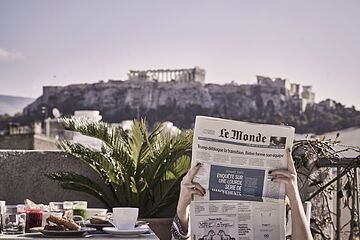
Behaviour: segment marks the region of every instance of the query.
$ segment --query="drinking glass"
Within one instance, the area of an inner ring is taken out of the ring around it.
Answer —
[[[76,216],[81,216],[84,220],[86,217],[87,202],[85,201],[74,201],[73,204],[73,215]]]
[[[49,208],[50,212],[62,212],[63,214],[64,210],[64,203],[62,202],[49,202]]]
[[[3,213],[5,209],[6,202],[4,201],[0,201],[0,215],[3,214]]]
[[[73,202],[67,201],[63,201],[65,202],[49,202],[49,208],[50,212],[54,213],[58,213],[61,212],[63,214],[70,211],[70,215],[72,216],[73,206]]]
[[[5,208],[4,212],[1,216],[2,224],[1,229],[1,233],[10,235],[11,234],[24,234],[25,232],[26,217],[26,213],[22,210],[21,206],[13,205],[6,205]]]
[[[71,210],[72,212],[73,208],[73,202],[69,201],[64,201],[63,204],[63,209],[66,211],[70,211]]]
[[[34,227],[41,227],[42,223],[43,211],[42,209],[27,209],[26,212],[26,231]]]
[[[6,202],[4,201],[0,201],[0,234],[1,232],[1,228],[2,224],[1,221],[2,223],[1,219],[1,215],[4,213],[5,209]]]

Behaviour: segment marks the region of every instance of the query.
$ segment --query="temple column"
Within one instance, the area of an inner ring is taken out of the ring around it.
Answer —
[[[157,71],[155,72],[157,80],[160,81],[160,79],[159,72]]]

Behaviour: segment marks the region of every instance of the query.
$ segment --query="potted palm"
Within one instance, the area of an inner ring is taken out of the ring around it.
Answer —
[[[139,208],[139,217],[147,219],[161,217],[166,217],[167,229],[158,231],[150,222],[150,226],[162,240],[170,238],[171,219],[175,214],[181,179],[189,169],[191,158],[192,132],[183,132],[177,135],[172,135],[159,125],[149,132],[143,120],[134,120],[129,132],[120,127],[112,127],[108,124],[103,122],[91,122],[67,117],[63,121],[66,129],[79,132],[84,135],[96,138],[102,141],[101,151],[87,146],[67,140],[60,140],[58,144],[59,148],[77,157],[92,167],[100,176],[107,188],[105,189],[91,179],[73,172],[57,172],[49,174],[48,177],[59,182],[64,189],[86,192],[97,198],[110,209],[115,206],[130,206]],[[162,225],[156,220],[156,226]]]

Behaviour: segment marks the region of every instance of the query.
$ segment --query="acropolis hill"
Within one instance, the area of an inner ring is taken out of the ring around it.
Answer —
[[[315,95],[310,86],[300,86],[299,84],[291,83],[286,79],[257,76],[257,82],[253,84],[241,84],[231,83],[222,85],[209,83],[205,84],[205,70],[197,67],[188,69],[128,71],[129,80],[111,80],[90,84],[80,84],[64,86],[44,86],[42,95],[36,101],[25,108],[22,114],[29,119],[39,119],[44,117],[41,112],[42,107],[46,107],[50,113],[52,108],[57,107],[64,115],[71,114],[76,110],[99,110],[105,122],[118,122],[145,116],[150,125],[157,122],[170,121],[182,128],[193,128],[195,115],[203,115],[221,117],[232,119],[256,122],[274,123],[278,124],[283,123],[295,126],[298,132],[320,132],[339,129],[355,125],[360,125],[360,113],[353,108],[346,108],[342,105],[332,100],[328,99],[317,104],[315,102]],[[346,116],[354,121],[345,124],[342,119]],[[321,123],[330,116],[333,122]]]

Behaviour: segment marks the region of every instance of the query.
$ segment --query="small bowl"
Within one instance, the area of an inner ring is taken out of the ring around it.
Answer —
[[[100,208],[87,208],[86,213],[86,219],[89,219],[94,216],[101,216],[105,217],[107,214],[108,209]]]

